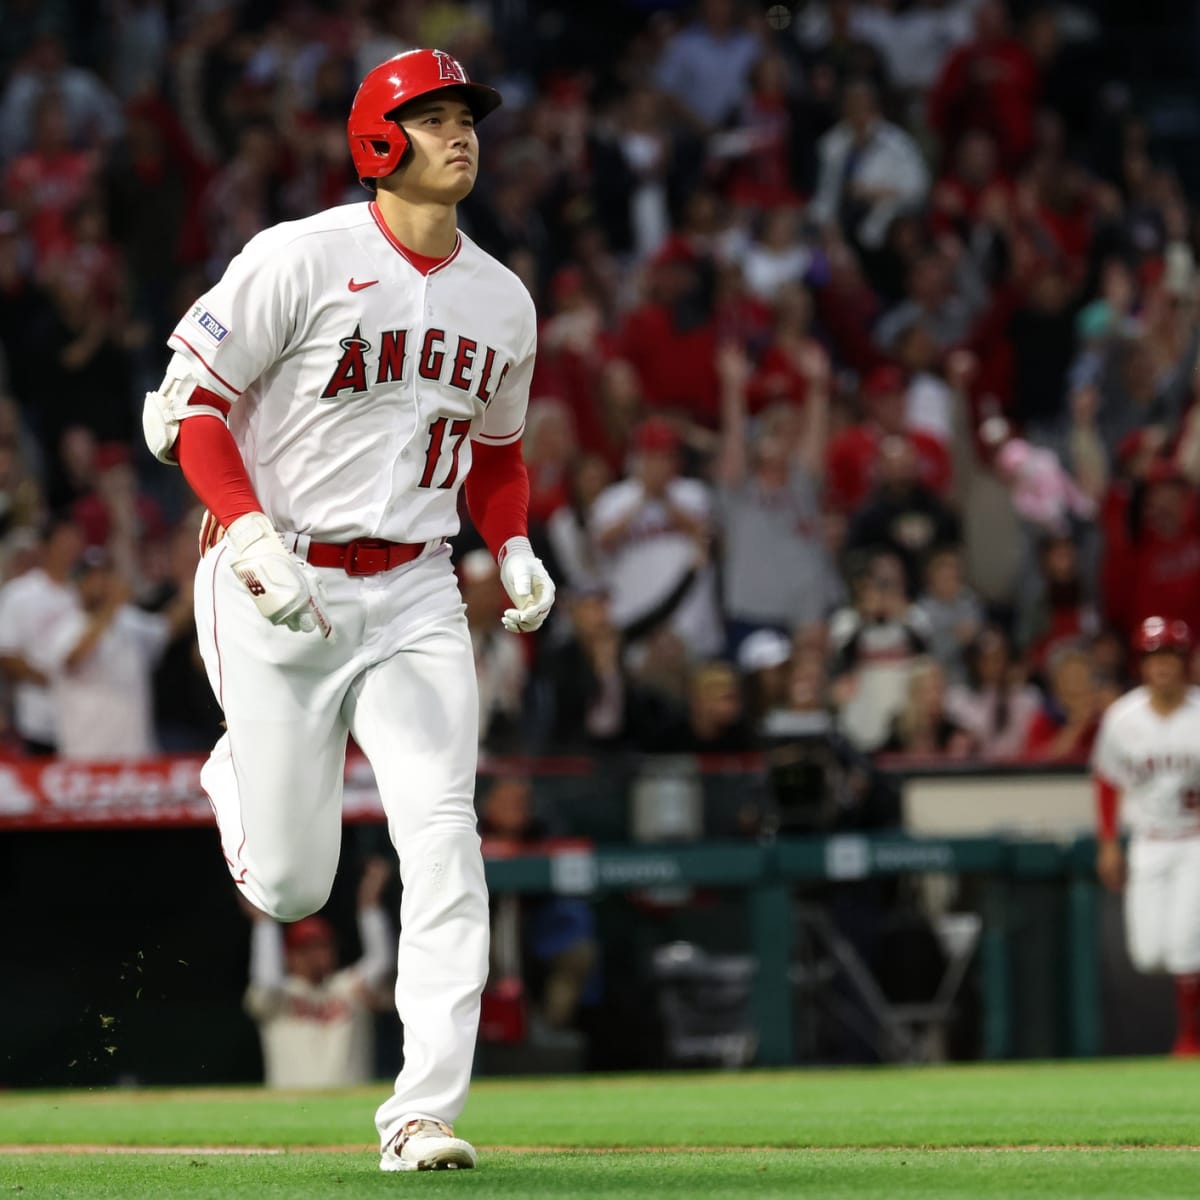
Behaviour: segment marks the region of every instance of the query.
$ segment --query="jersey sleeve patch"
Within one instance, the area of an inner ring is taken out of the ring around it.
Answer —
[[[229,333],[229,328],[201,303],[197,302],[189,311],[186,318],[189,323],[213,346],[219,346]]]

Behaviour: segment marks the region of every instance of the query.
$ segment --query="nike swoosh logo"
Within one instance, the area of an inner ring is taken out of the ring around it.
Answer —
[[[362,282],[360,283],[351,278],[348,284],[349,292],[357,292],[379,283],[379,279]]]

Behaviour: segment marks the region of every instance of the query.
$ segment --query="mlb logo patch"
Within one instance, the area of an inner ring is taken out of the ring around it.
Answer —
[[[208,336],[214,345],[219,345],[228,334],[228,329],[200,304],[195,304],[189,315],[189,320]]]

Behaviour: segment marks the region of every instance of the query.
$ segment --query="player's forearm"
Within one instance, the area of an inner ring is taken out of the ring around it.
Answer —
[[[528,537],[529,478],[521,454],[520,442],[499,446],[491,446],[476,442],[473,448],[472,467],[464,485],[468,509],[475,525],[491,552],[498,558],[503,547],[513,537]]]
[[[1098,775],[1095,779],[1095,796],[1097,816],[1097,835],[1100,841],[1115,841],[1118,835],[1117,824],[1117,816],[1119,801],[1119,791],[1111,782]]]
[[[191,417],[181,422],[176,451],[180,468],[195,494],[221,525],[226,528],[239,517],[262,509],[233,436],[224,422],[215,416],[205,414]]]

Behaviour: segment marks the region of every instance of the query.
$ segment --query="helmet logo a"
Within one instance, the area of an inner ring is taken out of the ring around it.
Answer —
[[[440,50],[434,50],[432,53],[438,64],[440,81],[467,83],[467,77],[464,69],[458,61],[449,54]]]

